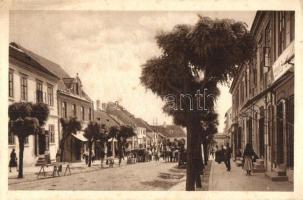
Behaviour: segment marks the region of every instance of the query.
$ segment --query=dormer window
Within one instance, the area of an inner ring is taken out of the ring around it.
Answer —
[[[79,95],[79,83],[77,81],[76,86],[76,94]]]

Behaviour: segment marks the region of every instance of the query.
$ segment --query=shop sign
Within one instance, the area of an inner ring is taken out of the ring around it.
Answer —
[[[277,80],[284,74],[293,67],[293,65],[288,63],[289,61],[293,60],[294,54],[294,40],[283,52],[279,57],[274,63],[272,67],[273,73],[274,82]]]

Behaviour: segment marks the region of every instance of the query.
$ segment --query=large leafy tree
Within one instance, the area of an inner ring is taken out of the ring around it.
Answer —
[[[210,113],[214,113],[215,107],[215,101],[219,94],[218,84],[228,82],[237,72],[238,67],[248,61],[252,57],[254,43],[244,23],[228,19],[213,19],[206,17],[199,16],[199,20],[194,26],[184,25],[176,25],[172,31],[159,33],[156,37],[157,46],[162,50],[162,55],[147,60],[143,67],[141,77],[141,82],[164,100],[166,100],[163,110],[173,116],[174,122],[187,128],[187,171],[186,190],[194,190],[196,186],[201,186],[200,174],[199,174],[202,158],[200,144],[205,140],[203,127],[201,125],[201,121],[211,121]],[[203,98],[194,98],[199,96],[206,91],[208,95],[203,95]],[[200,109],[201,104],[205,109]]]
[[[26,102],[15,103],[10,105],[8,110],[9,118],[9,131],[13,132],[18,138],[19,144],[19,169],[18,178],[23,178],[23,162],[24,146],[25,140],[29,135],[42,134],[44,133],[41,130],[48,118],[49,114],[49,109],[47,105],[43,103],[34,104]]]
[[[103,142],[105,137],[105,131],[99,123],[91,121],[88,125],[85,130],[84,136],[88,139],[88,141],[89,157],[88,167],[91,167],[92,153],[92,147],[95,142],[95,145],[98,139],[101,142]]]
[[[73,133],[75,134],[82,128],[81,123],[76,117],[72,117],[68,119],[64,118],[60,118],[60,121],[62,129],[62,137],[60,141],[60,161],[63,162],[64,155],[64,149],[65,143],[68,137],[70,137]]]

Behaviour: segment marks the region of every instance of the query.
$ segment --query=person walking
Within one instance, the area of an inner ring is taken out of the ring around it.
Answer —
[[[14,167],[16,167],[17,172],[18,171],[17,164],[17,157],[15,151],[15,149],[12,149],[12,151],[10,155],[9,168],[9,172],[11,172],[11,168]]]
[[[229,142],[228,144],[227,142],[226,147],[224,151],[224,162],[226,166],[228,172],[230,172],[231,168],[230,160],[231,158],[232,150],[229,145]]]
[[[253,168],[253,164],[252,159],[253,161],[253,155],[254,157],[255,153],[251,144],[249,143],[247,143],[243,154],[243,158],[244,162],[243,169],[246,170],[246,176],[250,176],[252,175],[251,172]]]

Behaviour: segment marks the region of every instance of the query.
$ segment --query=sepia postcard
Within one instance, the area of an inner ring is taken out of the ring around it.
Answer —
[[[211,0],[205,1],[191,0],[145,1],[54,1],[13,1],[0,1],[0,17],[1,129],[1,199],[235,199],[303,199],[303,154],[301,129],[302,93],[302,17],[303,2],[298,0],[280,1],[245,1]]]

